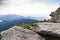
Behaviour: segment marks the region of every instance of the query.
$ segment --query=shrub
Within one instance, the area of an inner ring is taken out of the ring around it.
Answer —
[[[30,26],[35,27],[39,26],[35,23],[34,24],[30,24]]]
[[[21,24],[19,25],[25,29],[29,29],[31,27],[27,24]]]
[[[17,26],[20,26],[20,24],[17,24]]]
[[[30,26],[33,27],[33,30],[34,28],[36,33],[36,27],[37,27],[39,26],[35,23],[31,24],[26,24],[22,23],[24,24],[19,24],[16,26],[20,26],[24,28],[25,29],[30,29]]]

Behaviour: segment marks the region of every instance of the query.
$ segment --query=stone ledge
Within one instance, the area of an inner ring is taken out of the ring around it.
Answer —
[[[43,31],[37,32],[39,35],[46,36],[58,37],[60,38],[60,34],[53,33],[50,31],[45,31],[41,30]]]

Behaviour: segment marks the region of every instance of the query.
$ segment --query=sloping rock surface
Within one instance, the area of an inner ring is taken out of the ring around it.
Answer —
[[[60,37],[60,23],[56,23],[46,22],[40,22],[42,23],[38,23],[38,27],[34,29],[36,30],[36,32],[40,35],[47,35],[55,37]]]
[[[32,27],[31,30],[36,32],[40,35],[47,35],[55,37],[60,37],[60,23],[56,23],[48,22],[43,22],[39,23],[36,23],[39,25],[35,28]]]
[[[60,34],[60,23],[53,23],[45,22],[41,22],[43,23],[38,23],[39,28],[40,32],[41,30],[45,31],[49,31],[53,33]]]
[[[44,40],[44,38],[40,36],[36,33],[27,29],[22,29],[24,28],[17,26],[15,26],[5,31],[1,32],[2,38],[1,40]]]

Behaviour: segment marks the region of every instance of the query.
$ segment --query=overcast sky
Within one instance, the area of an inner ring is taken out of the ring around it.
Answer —
[[[54,11],[59,7],[59,3],[60,1],[58,0],[2,0],[4,1],[0,0],[0,15],[4,14],[2,15],[7,14],[14,14],[26,16],[31,16],[36,17],[34,16],[39,17],[41,16],[42,17],[49,17],[49,14],[53,11]]]

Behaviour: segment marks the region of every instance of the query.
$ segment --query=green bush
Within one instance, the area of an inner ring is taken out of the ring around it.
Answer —
[[[25,29],[30,29],[30,26],[34,28],[35,30],[38,25],[36,23],[30,24],[26,24],[22,23],[24,24],[17,24],[17,26],[23,27]]]
[[[38,26],[35,22],[34,24],[30,24],[30,26],[37,27]]]
[[[35,29],[34,32],[36,32],[36,29],[38,26],[38,24],[34,23],[35,24],[31,24],[29,25],[33,27],[33,29]]]
[[[17,24],[17,26],[20,26],[20,24]]]
[[[25,29],[29,29],[31,27],[27,24],[21,24],[20,26],[24,28]]]

